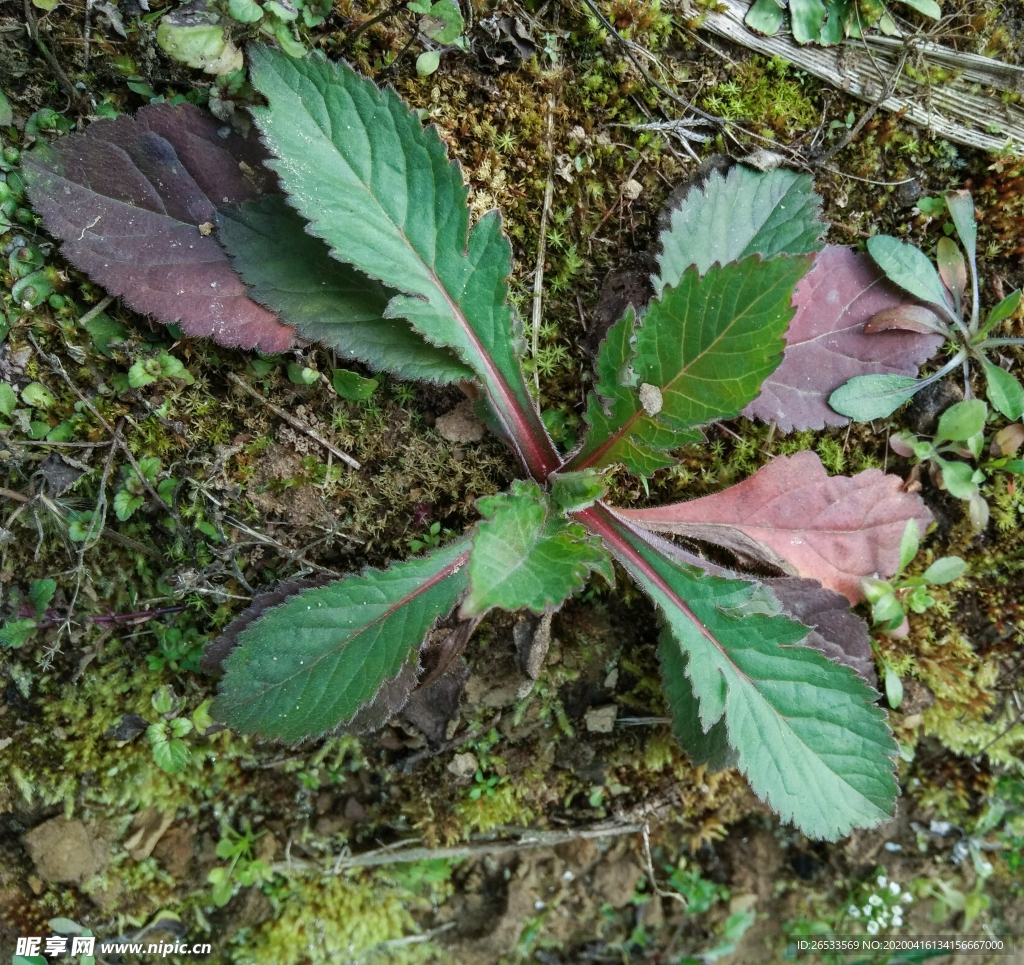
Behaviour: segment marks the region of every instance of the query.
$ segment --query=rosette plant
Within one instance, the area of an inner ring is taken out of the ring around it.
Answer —
[[[641,509],[631,515],[607,502],[607,473],[617,467],[645,478],[676,463],[673,449],[703,440],[702,425],[738,416],[781,362],[793,291],[820,248],[819,202],[807,177],[781,169],[765,174],[739,167],[690,195],[662,236],[657,295],[642,312],[627,311],[601,344],[583,440],[574,452],[560,453],[545,428],[521,365],[525,350],[519,320],[507,300],[512,251],[495,211],[470,227],[466,188],[439,135],[399,99],[341,64],[257,47],[250,52],[251,81],[267,102],[251,111],[264,147],[227,136],[192,107],[153,107],[58,141],[27,162],[34,203],[72,261],[136,309],[227,344],[281,351],[297,333],[401,378],[470,384],[481,414],[513,450],[522,474],[506,493],[478,500],[481,519],[464,537],[406,560],[314,587],[284,585],[253,604],[215,645],[227,659],[213,715],[241,731],[287,741],[384,723],[417,684],[422,646],[440,619],[451,618],[463,640],[492,608],[541,614],[556,609],[595,576],[612,583],[617,566],[651,598],[663,625],[659,657],[676,733],[696,763],[737,764],[759,796],[810,836],[831,839],[887,819],[893,809],[895,744],[873,690],[867,632],[847,606],[859,597],[861,576],[893,573],[907,519],[930,520],[921,502],[877,470],[829,479],[813,452],[779,459],[731,490],[668,509],[674,529],[780,565],[790,577],[767,581],[724,570],[648,531]]]

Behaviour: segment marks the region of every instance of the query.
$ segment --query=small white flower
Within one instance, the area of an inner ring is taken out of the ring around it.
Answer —
[[[869,934],[876,935],[879,931],[879,926],[877,922],[872,920],[867,923],[866,928]]]
[[[860,917],[861,913],[860,909],[856,905],[851,905],[848,909],[848,913],[851,917],[858,918]]]
[[[883,905],[883,901],[881,897],[876,894],[872,894],[868,899],[869,905],[876,907]]]
[[[894,881],[890,882],[888,887],[891,894],[895,896],[900,894],[901,890],[900,885]]]
[[[862,909],[863,914],[866,916],[871,916],[873,909],[871,905],[865,905]]]
[[[886,887],[888,883],[888,878],[884,876],[880,876],[876,879],[878,887],[882,888]]]
[[[901,897],[901,901],[906,904],[912,903],[914,899],[910,892],[904,892]]]
[[[894,927],[900,927],[903,923],[901,915],[894,913],[892,923]]]

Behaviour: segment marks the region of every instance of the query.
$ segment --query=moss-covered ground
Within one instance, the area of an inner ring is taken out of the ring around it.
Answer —
[[[275,964],[374,962],[782,962],[787,943],[840,927],[882,874],[913,893],[906,932],[1024,933],[1024,774],[1021,489],[1004,473],[985,484],[993,520],[976,535],[962,505],[924,479],[922,494],[939,522],[913,569],[952,553],[971,565],[900,638],[875,637],[877,660],[904,679],[905,700],[891,721],[902,748],[900,809],[894,823],[831,845],[809,841],[777,823],[734,770],[712,775],[690,765],[663,719],[652,608],[628,582],[592,589],[556,614],[547,665],[529,694],[518,688],[510,616],[489,617],[472,639],[459,719],[440,748],[404,722],[362,739],[333,737],[293,747],[251,741],[203,719],[217,682],[198,668],[201,650],[259,590],[285,579],[384,565],[473,524],[476,498],[503,490],[517,470],[500,441],[449,442],[434,425],[461,395],[387,379],[363,402],[340,399],[325,378],[307,386],[289,380],[288,363],[330,374],[336,360],[315,347],[268,359],[179,336],[113,302],[82,324],[106,294],[68,266],[23,207],[0,237],[0,377],[14,392],[0,398],[0,953],[7,962],[18,936],[50,934],[49,919],[68,917],[106,939],[210,942],[209,961]],[[562,447],[579,433],[601,284],[608,271],[646,265],[665,198],[698,167],[685,145],[642,125],[679,115],[680,106],[650,86],[582,3],[474,3],[471,53],[447,52],[433,76],[416,76],[407,14],[396,10],[348,44],[353,25],[385,9],[338,0],[324,23],[301,34],[306,42],[391,82],[439,128],[469,183],[474,216],[499,206],[515,253],[512,300],[530,318],[544,196],[551,189],[536,371],[545,418]],[[874,232],[900,233],[929,250],[944,228],[913,203],[965,183],[976,193],[984,291],[1024,285],[1024,171],[1020,162],[959,148],[882,112],[816,177],[833,243],[855,244]],[[777,60],[768,61],[700,33],[697,11],[618,0],[600,5],[619,31],[654,54],[649,64],[667,90],[738,126],[690,145],[700,157],[780,144],[835,144],[865,107]],[[240,115],[252,94],[241,81],[228,90],[166,58],[154,44],[162,0],[118,36],[98,20],[83,67],[83,0],[32,12],[51,54],[106,112],[134,110],[152,98],[234,99]],[[889,421],[787,436],[741,419],[717,428],[645,487],[623,474],[612,485],[620,504],[694,496],[742,479],[777,455],[813,448],[833,474],[883,466],[906,477],[911,465],[886,450],[887,433],[905,424],[899,413]],[[15,115],[0,131],[4,148],[25,148],[33,130],[79,124],[74,105],[24,30],[20,5],[0,8],[0,85]],[[952,4],[948,36],[1012,60],[1019,56],[1011,10]],[[600,822],[649,822],[649,852],[640,833],[571,840],[556,847],[477,854],[471,848],[526,828],[574,833]],[[45,872],[46,853],[68,845],[28,845],[32,830],[62,815],[90,852],[74,874]],[[54,297],[14,299],[8,258],[20,238],[37,247]],[[145,729],[166,715],[194,719],[181,771],[161,769]],[[430,847],[466,847],[465,854],[358,869],[338,859],[413,840]],[[231,374],[363,463],[355,472],[232,383]],[[133,387],[130,373],[167,353],[190,373]],[[501,17],[515,17],[533,52],[489,39]],[[587,730],[586,711],[615,703],[619,715],[611,733]],[[128,453],[149,472],[158,500],[134,476]],[[9,152],[7,182],[17,192],[17,156]],[[476,771],[448,767],[471,752]]]

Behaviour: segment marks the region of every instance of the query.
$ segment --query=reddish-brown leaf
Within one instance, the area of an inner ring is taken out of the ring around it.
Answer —
[[[917,519],[922,533],[933,518],[919,497],[902,491],[902,479],[871,468],[853,477],[828,476],[815,452],[805,451],[790,457],[779,457],[745,481],[719,493],[687,502],[640,510],[616,510],[617,514],[648,530],[673,533],[723,546],[741,559],[770,564],[789,574],[815,579],[855,603],[862,599],[861,578],[875,574],[884,578],[893,574],[898,566],[900,541],[909,518]]]
[[[887,309],[873,316],[864,324],[863,331],[868,335],[896,329],[919,334],[941,334],[941,321],[937,315],[924,306],[910,304],[891,309]]]
[[[84,134],[73,134],[27,156],[23,164],[29,183],[29,195],[48,232],[63,240],[62,253],[70,262],[138,312],[151,314],[164,324],[177,323],[189,335],[208,336],[223,345],[277,352],[291,345],[294,332],[248,296],[246,288],[211,231],[218,206],[252,200],[270,180],[262,166],[263,148],[233,133],[221,138],[218,125],[192,105],[148,105],[135,116],[95,121]]]
[[[742,411],[747,417],[776,422],[782,431],[846,425],[849,420],[833,411],[826,402],[833,391],[854,377],[871,374],[917,375],[917,368],[941,346],[943,336],[894,330],[864,334],[864,323],[879,313],[908,303],[908,297],[885,279],[869,257],[840,246],[827,246],[818,254],[811,269],[797,285],[792,299],[797,311],[785,335],[786,345],[783,361],[763,385],[759,396]]]

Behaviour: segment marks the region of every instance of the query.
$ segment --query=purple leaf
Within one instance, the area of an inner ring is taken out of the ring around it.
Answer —
[[[769,578],[763,581],[777,597],[785,614],[811,628],[811,632],[803,642],[837,663],[848,666],[871,686],[877,688],[878,680],[870,643],[870,637],[866,621],[849,611],[849,601],[840,594],[824,588],[817,580],[794,577]]]
[[[786,346],[782,363],[763,384],[760,395],[742,411],[747,417],[776,422],[782,431],[846,425],[849,420],[833,411],[826,402],[830,394],[853,377],[872,374],[896,374],[916,377],[918,367],[942,345],[942,336],[893,330],[864,334],[864,323],[882,312],[909,304],[908,298],[889,282],[869,258],[844,247],[828,246],[818,254],[811,269],[797,285],[792,301],[797,310],[785,336]]]
[[[900,542],[908,520],[914,517],[923,532],[932,520],[930,512],[918,496],[904,492],[901,478],[870,468],[853,477],[828,476],[816,453],[804,450],[790,457],[780,456],[746,480],[723,491],[686,502],[635,510],[615,509],[617,516],[650,531],[667,532],[724,546],[740,559],[765,563],[791,574],[815,579],[855,603],[863,598],[861,578],[876,575],[885,578],[897,572]]]
[[[63,240],[62,255],[137,312],[150,314],[165,324],[178,323],[188,335],[209,336],[222,345],[278,352],[292,345],[293,333],[275,315],[249,298],[246,288],[211,232],[219,205],[241,203],[259,196],[259,188],[273,185],[262,165],[263,148],[235,134],[220,138],[217,124],[191,105],[148,105],[135,116],[93,122],[85,134],[73,134],[30,154],[22,163],[29,182],[29,195],[48,232]]]

